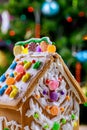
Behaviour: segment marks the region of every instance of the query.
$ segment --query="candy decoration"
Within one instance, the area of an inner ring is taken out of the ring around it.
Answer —
[[[20,81],[23,75],[22,73],[18,73],[15,78],[16,81]]]
[[[21,54],[22,54],[22,52],[24,49],[24,47],[19,45],[15,46],[14,45],[13,52],[15,56]]]
[[[44,41],[43,40],[40,44],[41,49],[43,52],[47,51],[48,44]]]
[[[22,51],[22,54],[28,54],[28,48],[24,48]]]
[[[50,110],[51,107],[47,105],[45,108],[46,110]]]
[[[15,98],[15,97],[18,93],[18,88],[14,88],[10,94],[10,96],[9,94],[10,98]]]
[[[22,78],[23,83],[24,82],[27,82],[31,75],[29,74],[31,73],[26,73]]]
[[[46,129],[50,128],[49,127],[48,123],[47,125],[46,123],[43,128]]]
[[[12,73],[11,72],[10,77],[14,77],[14,74]]]
[[[23,61],[24,65],[28,62],[26,60]]]
[[[36,50],[37,44],[33,42],[31,43],[30,43],[28,47],[30,53],[30,51],[31,51],[35,52]]]
[[[52,106],[50,109],[50,113],[54,116],[58,115],[58,113],[59,111],[57,106]]]
[[[9,130],[9,128],[4,128],[4,130]]]
[[[15,70],[19,73],[24,73],[25,71],[24,67],[21,65],[17,65]]]
[[[60,110],[62,112],[64,112],[64,107],[61,107]]]
[[[1,89],[0,87],[0,94],[1,96],[8,87],[8,85],[4,85]]]
[[[43,91],[43,95],[47,95],[48,93],[48,92],[45,88]]]
[[[34,118],[37,119],[39,118],[39,115],[36,111],[34,114]]]
[[[23,61],[22,61],[18,63],[18,65],[22,65],[23,67],[24,63]]]
[[[5,94],[9,95],[11,93],[12,89],[11,85],[10,87],[7,88],[5,92]]]
[[[50,99],[53,101],[57,101],[58,99],[58,93],[54,91],[51,91],[50,94]]]
[[[52,130],[60,130],[60,124],[58,122],[54,122]]]
[[[61,89],[60,94],[63,95],[64,95],[64,93]]]
[[[32,62],[33,63],[37,62],[33,59]]]
[[[36,48],[36,52],[41,52],[42,51],[40,46],[38,45]]]
[[[0,78],[0,82],[4,82],[6,79],[6,77],[4,73]]]
[[[67,102],[68,101],[70,100],[70,96],[68,94],[66,97]]]
[[[35,98],[37,99],[41,98],[40,97],[39,93],[38,96],[36,93]]]
[[[77,126],[77,122],[75,120],[73,123],[74,128],[75,127]]]
[[[38,61],[34,63],[36,64],[33,65],[33,69],[38,69],[40,67],[41,63],[42,62]]]
[[[47,48],[47,51],[51,53],[55,53],[56,52],[56,48],[55,45],[53,45],[49,44]]]
[[[28,63],[25,63],[24,67],[26,70],[30,68],[31,64],[31,62],[26,62]]]
[[[66,119],[63,118],[61,121],[63,125],[64,124],[66,123]]]
[[[10,66],[10,69],[13,69],[11,70],[15,69],[15,68],[17,64],[18,63],[14,61]]]
[[[12,85],[16,82],[15,81],[14,77],[8,77],[6,80],[6,84],[8,85]]]
[[[72,113],[71,118],[73,121],[76,117],[76,115],[74,114],[73,115]]]
[[[50,80],[48,85],[51,91],[52,90],[56,90],[59,86],[59,82],[56,80]]]

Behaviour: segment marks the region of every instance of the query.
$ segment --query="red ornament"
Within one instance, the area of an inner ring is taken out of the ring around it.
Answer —
[[[16,34],[14,30],[10,30],[9,35],[11,36],[15,36],[15,34]]]
[[[67,20],[67,22],[71,23],[73,20],[71,16],[68,16],[66,20]]]
[[[28,12],[32,13],[33,11],[34,13],[34,8],[30,6],[29,8],[28,6]]]
[[[84,17],[85,13],[82,11],[80,12],[79,13],[78,15],[81,17]]]

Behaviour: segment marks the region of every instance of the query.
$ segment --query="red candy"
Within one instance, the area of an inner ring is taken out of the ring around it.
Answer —
[[[17,65],[15,70],[19,73],[24,73],[25,71],[23,66],[21,65]]]
[[[50,89],[51,91],[52,89],[52,91],[57,89],[59,86],[59,82],[56,80],[50,80],[49,84],[48,85]]]

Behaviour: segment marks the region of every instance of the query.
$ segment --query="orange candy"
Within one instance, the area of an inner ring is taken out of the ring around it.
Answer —
[[[58,107],[56,106],[52,106],[50,110],[50,113],[54,116],[58,115]]]
[[[22,78],[23,74],[22,73],[18,73],[15,78],[16,81],[18,81]]]
[[[44,41],[43,40],[40,44],[41,49],[43,52],[47,51],[48,44]]]
[[[51,53],[57,52],[56,51],[56,49],[55,45],[53,45],[49,44],[47,48],[47,51]]]
[[[46,106],[45,109],[48,110],[50,109],[50,106]]]
[[[62,112],[64,112],[64,107],[61,107],[60,110]]]
[[[11,85],[10,87],[7,88],[5,92],[5,94],[9,95],[11,93],[12,89]]]
[[[9,85],[13,85],[15,83],[15,79],[12,77],[8,77],[6,80],[6,84]]]

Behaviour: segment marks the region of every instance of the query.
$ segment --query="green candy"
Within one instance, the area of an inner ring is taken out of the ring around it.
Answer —
[[[4,128],[4,130],[9,130],[9,128]]]
[[[74,120],[76,117],[76,115],[74,114],[71,115],[72,120]]]
[[[60,124],[58,122],[54,122],[52,130],[60,130]]]
[[[39,118],[39,114],[38,113],[34,113],[34,118],[37,119]]]
[[[33,69],[38,69],[40,67],[41,63],[42,62],[38,61],[34,63],[36,64],[33,65]]]
[[[61,121],[63,125],[64,124],[66,123],[66,119],[63,118]]]
[[[49,128],[49,125],[47,124],[42,128],[47,129]]]

